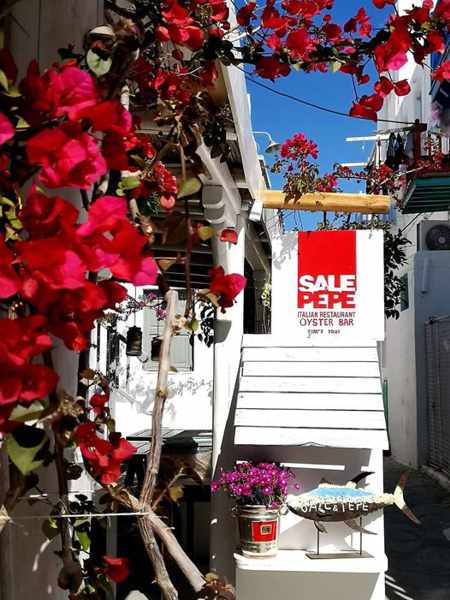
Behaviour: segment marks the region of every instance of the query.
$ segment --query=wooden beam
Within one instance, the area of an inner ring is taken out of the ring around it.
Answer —
[[[322,192],[308,193],[303,195],[298,199],[286,201],[286,196],[284,192],[275,190],[259,190],[260,198],[265,209],[278,209],[329,212],[375,214],[385,214],[389,212],[390,204],[390,197],[386,195],[339,193],[328,193]]]

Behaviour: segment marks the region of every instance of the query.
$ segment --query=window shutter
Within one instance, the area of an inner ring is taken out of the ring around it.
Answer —
[[[193,369],[193,348],[190,342],[190,336],[188,332],[183,332],[173,337],[171,345],[171,366],[180,371],[189,371]],[[145,371],[155,371],[158,367],[158,361],[151,361],[151,344],[154,337],[161,335],[164,324],[156,319],[155,311],[150,308],[144,308],[144,315],[143,351],[150,359],[142,365]],[[185,305],[185,291],[177,291],[178,295],[176,306],[176,314],[183,314]]]

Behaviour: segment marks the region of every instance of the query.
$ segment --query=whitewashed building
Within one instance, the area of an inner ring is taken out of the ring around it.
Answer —
[[[382,348],[382,368],[387,405],[391,447],[394,458],[411,466],[428,465],[450,475],[450,449],[447,442],[450,431],[448,401],[450,388],[447,379],[448,363],[448,327],[446,318],[450,313],[450,247],[448,174],[443,173],[436,176],[418,177],[415,184],[410,183],[404,198],[405,208],[393,212],[393,231],[401,230],[411,243],[406,249],[408,260],[400,272],[404,286],[399,319],[387,319],[386,341]],[[426,143],[429,138],[441,144],[443,152],[449,152],[447,116],[449,109],[447,83],[432,82],[429,68],[418,67],[410,55],[408,63],[397,73],[398,81],[408,77],[413,91],[406,97],[397,97],[393,94],[388,98],[380,117],[400,123],[380,123],[378,129],[381,134],[388,132],[380,142],[382,159],[386,158],[389,134],[400,135],[407,150],[413,136],[411,126],[417,120],[426,130],[421,133],[420,156],[427,156]],[[400,0],[397,4],[400,11],[410,8],[414,3],[409,0]],[[432,56],[433,67],[447,58],[448,48],[445,55]]]

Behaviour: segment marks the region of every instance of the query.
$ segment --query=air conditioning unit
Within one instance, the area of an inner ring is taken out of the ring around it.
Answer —
[[[417,225],[417,251],[438,251],[443,250],[450,251],[450,221],[424,220]]]

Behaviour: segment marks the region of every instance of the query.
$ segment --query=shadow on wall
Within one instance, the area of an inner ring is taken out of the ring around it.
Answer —
[[[198,414],[199,409],[212,411],[212,395],[213,387],[212,380],[185,373],[172,375],[172,381],[168,387],[168,400],[166,404],[164,416],[165,420],[174,421],[179,412],[184,412],[187,403],[190,403],[191,410]],[[136,411],[144,415],[150,415],[152,411],[156,379],[156,374],[147,374],[137,377],[126,386],[122,386],[116,390],[116,400],[121,403],[132,405]],[[208,415],[209,421],[212,415]]]
[[[277,250],[273,252],[272,261],[272,268],[279,270],[281,269],[284,262],[291,259],[292,254],[297,254],[297,232],[291,232],[287,234],[280,234],[273,238],[272,241],[273,248]]]

